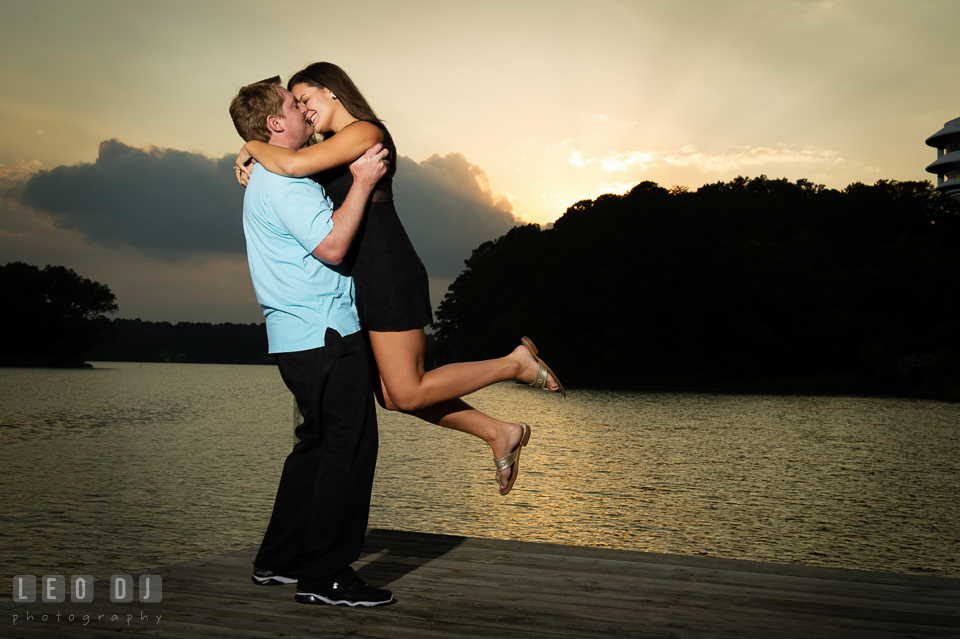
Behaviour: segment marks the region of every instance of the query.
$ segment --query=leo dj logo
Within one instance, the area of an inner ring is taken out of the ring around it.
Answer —
[[[61,603],[65,601],[67,593],[65,577],[61,575],[44,575],[40,581],[41,602],[46,603]],[[109,598],[112,603],[128,603],[134,601],[134,578],[129,575],[115,575],[110,577]],[[70,578],[69,595],[72,603],[88,603],[94,601],[94,578],[89,575],[74,575]],[[158,575],[141,575],[138,582],[138,600],[143,603],[159,603],[162,599],[162,578]],[[18,603],[34,603],[37,597],[37,578],[31,575],[16,575],[13,580],[13,600]]]

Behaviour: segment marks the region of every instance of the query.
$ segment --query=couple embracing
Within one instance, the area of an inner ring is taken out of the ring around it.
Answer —
[[[360,556],[367,524],[378,444],[374,396],[384,408],[412,414],[426,421],[479,437],[492,447],[500,494],[507,495],[518,478],[520,453],[532,434],[529,425],[499,421],[469,406],[460,397],[499,381],[518,380],[555,392],[566,393],[527,337],[511,354],[498,359],[452,364],[427,372],[424,365],[425,327],[432,322],[427,273],[402,227],[393,203],[392,186],[397,154],[390,135],[349,77],[336,64],[314,63],[295,74],[283,88],[278,77],[242,87],[230,105],[230,115],[245,144],[234,167],[239,181],[245,186],[243,220],[251,278],[266,320],[270,354],[275,354],[281,376],[293,394],[303,421],[296,429],[297,443],[285,461],[271,518],[254,565],[253,581],[260,585],[297,584],[296,601],[310,604],[378,606],[395,602],[392,592],[366,584],[350,567]]]

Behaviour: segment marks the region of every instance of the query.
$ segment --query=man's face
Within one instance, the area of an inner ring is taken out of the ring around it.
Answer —
[[[287,139],[294,143],[298,143],[297,148],[304,145],[313,133],[313,128],[306,120],[305,114],[301,111],[298,103],[292,93],[281,87],[277,87],[283,99],[282,107],[284,115],[284,132]]]

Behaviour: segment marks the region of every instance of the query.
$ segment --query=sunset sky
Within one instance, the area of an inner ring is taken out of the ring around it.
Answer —
[[[923,170],[937,155],[923,141],[959,114],[960,3],[955,0],[602,0],[338,2],[0,0],[0,263],[60,264],[107,285],[117,294],[121,317],[158,321],[261,322],[247,270],[240,221],[242,192],[230,169],[241,144],[226,110],[239,86],[279,73],[284,80],[310,61],[331,60],[348,71],[393,133],[401,159],[396,185],[398,210],[432,277],[435,305],[474,247],[502,234],[517,222],[551,222],[572,203],[608,192],[622,193],[642,180],[691,188],[744,175],[806,179],[837,189],[858,181],[935,179]]]

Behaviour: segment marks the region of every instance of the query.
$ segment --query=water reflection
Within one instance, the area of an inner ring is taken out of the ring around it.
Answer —
[[[549,541],[650,551],[960,576],[958,405],[915,400],[576,391],[565,400],[521,385],[501,384],[468,397],[468,401],[492,415],[534,426],[518,485],[506,499],[497,494],[489,449],[477,440],[400,415],[381,412],[381,447],[371,520],[374,527],[461,535]],[[104,364],[92,371],[0,370],[0,499],[0,557],[6,574],[116,574],[256,544],[262,535],[290,438],[290,400],[274,367]]]
[[[535,425],[530,448],[525,452],[522,490],[502,501],[482,480],[486,471],[482,448],[435,432],[429,448],[437,450],[448,473],[437,471],[404,491],[388,492],[388,503],[404,497],[422,503],[436,489],[446,514],[442,532],[583,544],[654,551],[907,572],[935,572],[957,576],[960,544],[956,523],[959,406],[944,403],[888,399],[746,396],[701,394],[577,392],[566,402],[516,385],[501,385],[470,399],[480,408],[505,419],[528,420]],[[425,529],[437,514],[427,509],[383,508],[396,525]],[[450,503],[441,491],[444,481],[463,486],[464,498]],[[387,431],[419,428],[402,417]],[[467,449],[443,452],[458,444]]]

